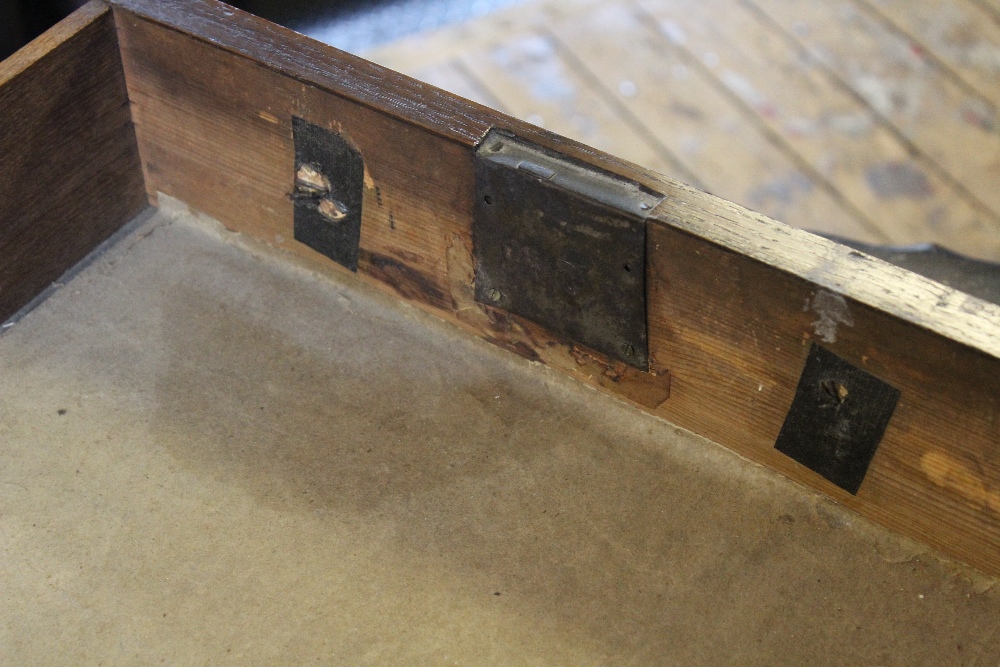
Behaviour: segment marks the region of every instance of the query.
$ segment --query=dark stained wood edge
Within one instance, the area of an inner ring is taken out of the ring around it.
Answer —
[[[236,55],[265,63],[271,68],[293,78],[398,117],[425,129],[467,144],[474,144],[490,128],[490,121],[483,119],[483,110],[456,105],[447,93],[378,65],[322,44],[285,28],[259,19],[247,13],[221,4],[175,0],[113,0],[113,7],[127,10],[165,27],[192,35]]]
[[[112,16],[107,3],[93,0],[0,65],[0,264],[0,322],[14,314],[148,205]]]
[[[30,67],[50,54],[61,45],[109,11],[107,3],[101,0],[92,0],[4,60],[0,61],[0,86],[8,85],[14,78],[27,72]]]
[[[1000,437],[1000,308],[919,276],[447,94],[209,0],[114,0],[125,69],[150,193],[164,192],[219,219],[229,228],[292,251],[325,268],[332,263],[292,239],[292,118],[296,115],[342,133],[364,156],[366,170],[359,275],[495,344],[562,371],[728,447],[823,492],[887,526],[988,571],[1000,574]],[[489,127],[499,127],[642,184],[667,196],[648,221],[647,284],[650,373],[636,371],[514,316],[475,301],[471,225],[474,190],[472,151]],[[856,497],[773,448],[814,342],[901,391],[899,403]]]
[[[508,128],[533,141],[630,178],[651,187],[663,183],[662,176],[643,167],[540,128],[474,102],[460,98],[438,88],[320,42],[215,0],[108,0],[116,11],[124,11],[168,29],[174,30],[299,81],[466,146],[475,146],[492,127]]]

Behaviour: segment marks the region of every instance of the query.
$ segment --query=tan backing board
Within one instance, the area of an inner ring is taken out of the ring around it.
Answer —
[[[94,0],[0,65],[0,280],[0,321],[9,318],[147,205],[112,15],[105,3]]]

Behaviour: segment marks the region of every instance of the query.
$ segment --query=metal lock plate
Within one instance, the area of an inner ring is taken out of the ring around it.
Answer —
[[[357,271],[360,240],[364,178],[364,162],[359,152],[338,134],[293,116],[293,128],[295,151],[294,237],[299,241],[353,271]]]
[[[476,256],[476,300],[527,318],[560,335],[643,370],[648,370],[645,268],[646,240],[646,217],[664,197],[640,185],[493,129],[477,149],[475,162],[477,193],[474,211],[473,234]]]

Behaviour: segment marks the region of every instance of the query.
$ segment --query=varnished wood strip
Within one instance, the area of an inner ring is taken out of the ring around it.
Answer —
[[[485,84],[458,59],[448,61],[412,70],[412,76],[448,92],[504,113],[509,113],[508,109],[489,89]]]
[[[465,143],[474,143],[490,128],[482,116],[453,103],[453,99],[435,88],[360,58],[341,58],[340,51],[294,32],[231,8],[220,9],[211,3],[180,0],[113,0],[112,4],[131,11],[165,27],[195,36],[199,40],[244,58],[265,60],[271,68],[306,84],[319,86],[361,104],[391,112],[399,118],[428,130]]]
[[[94,0],[0,65],[0,258],[0,321],[15,313],[147,205],[112,16],[105,3]]]
[[[4,60],[0,60],[0,85],[6,86],[15,78],[26,73],[29,68],[48,56],[63,44],[106,14],[108,10],[107,2],[91,1]]]
[[[359,272],[363,277],[491,342],[580,379],[744,453],[841,500],[885,524],[990,571],[1000,572],[995,549],[1000,516],[993,501],[1000,478],[995,445],[1000,348],[1000,309],[768,218],[458,99],[451,102],[519,134],[644,183],[667,195],[649,223],[648,282],[651,373],[640,372],[551,334],[539,326],[475,302],[473,245],[470,232],[474,187],[472,146],[399,117],[396,107],[381,110],[287,75],[263,59],[256,62],[122,10],[117,16],[127,77],[150,188],[168,193],[222,220],[228,227],[291,250],[332,271],[341,270],[292,239],[290,193],[292,177],[291,119],[295,114],[338,131],[359,149],[367,165]],[[808,346],[815,339],[904,392],[866,482],[852,497],[773,450],[774,438],[788,409]],[[201,7],[230,10],[198,0]],[[828,311],[842,302],[847,311]]]

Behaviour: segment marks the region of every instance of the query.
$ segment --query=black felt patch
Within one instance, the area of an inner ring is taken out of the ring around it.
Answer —
[[[364,162],[359,152],[337,133],[295,117],[293,123],[295,154],[295,174],[306,164],[327,179],[329,186],[327,191],[296,191],[294,195],[294,238],[299,241],[353,271],[357,271],[360,241],[364,179]],[[331,210],[341,217],[330,217]]]
[[[869,466],[900,397],[899,390],[814,343],[810,351],[789,412],[775,444],[776,449],[809,468],[850,493],[856,494],[864,479]]]

